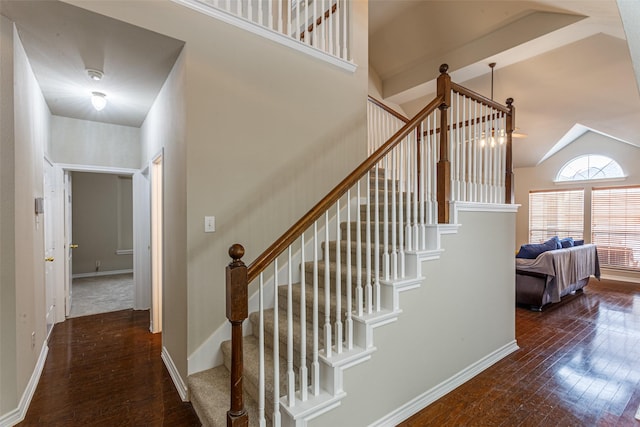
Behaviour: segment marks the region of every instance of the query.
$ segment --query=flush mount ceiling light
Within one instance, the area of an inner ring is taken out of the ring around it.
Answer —
[[[97,111],[101,111],[105,107],[107,102],[105,93],[99,92],[92,92],[91,98],[91,102],[93,106]]]
[[[102,71],[94,69],[86,69],[86,71],[90,79],[95,81],[99,81],[103,78],[103,74],[104,75]]]

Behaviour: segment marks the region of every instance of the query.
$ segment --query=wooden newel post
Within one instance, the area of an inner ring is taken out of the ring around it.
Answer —
[[[514,99],[509,97],[506,102],[509,112],[506,117],[506,123],[507,139],[506,152],[505,175],[505,204],[512,204],[515,202],[514,189],[514,180],[512,158],[512,143],[513,133],[515,126],[515,108],[513,105]]]
[[[227,427],[248,427],[248,415],[244,406],[243,397],[243,339],[242,326],[243,322],[248,316],[248,289],[247,268],[241,259],[245,252],[243,247],[239,244],[235,244],[229,248],[229,255],[233,260],[226,268],[226,315],[231,323],[232,331],[232,345],[230,391],[230,409],[227,413]]]
[[[448,64],[442,64],[439,70],[440,74],[437,80],[437,95],[441,97],[443,101],[439,107],[440,111],[440,157],[437,166],[437,192],[438,214],[438,223],[449,223],[450,219],[451,183],[451,170],[449,156],[449,146],[447,114],[447,110],[451,104],[451,77],[447,74],[448,68]]]

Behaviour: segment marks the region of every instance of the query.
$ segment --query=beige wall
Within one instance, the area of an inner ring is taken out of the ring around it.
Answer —
[[[344,371],[345,396],[339,407],[311,421],[309,426],[364,426],[373,423],[494,352],[515,341],[514,283],[515,279],[514,242],[515,214],[495,212],[460,212],[458,234],[441,236],[443,252],[439,260],[427,261],[422,264],[424,279],[420,288],[403,292],[400,298],[401,313],[397,321],[374,329],[374,345],[377,349],[368,361]]]
[[[90,121],[52,115],[51,160],[57,163],[137,169],[140,163],[140,129],[138,128]]]
[[[227,252],[230,245],[238,241],[247,247],[246,262],[252,260],[362,160],[366,152],[367,43],[368,10],[366,1],[354,1],[354,62],[360,66],[354,74],[167,1],[143,2],[92,2],[72,1],[79,6],[186,41],[183,53],[185,104],[164,107],[172,119],[163,126],[174,129],[184,126],[184,141],[179,133],[162,137],[169,145],[165,144],[165,232],[174,236],[174,257],[165,256],[165,294],[166,302],[163,337],[180,372],[185,377],[186,355],[193,351],[225,321],[224,292],[224,267],[229,261]],[[210,234],[203,233],[204,215],[216,215],[217,232]],[[186,123],[180,123],[178,111],[184,111]],[[143,134],[155,126],[144,124]],[[148,148],[154,137],[144,137]]]
[[[522,205],[517,215],[516,232],[516,242],[517,246],[528,242],[528,225],[529,206],[528,195],[531,190],[585,188],[585,226],[584,233],[585,241],[590,242],[591,215],[590,217],[591,193],[591,187],[636,185],[640,185],[640,149],[594,132],[588,132],[537,166],[528,168],[518,168],[514,169],[515,179],[515,195],[517,203]],[[627,177],[624,181],[586,182],[560,185],[553,182],[557,174],[566,163],[574,158],[586,154],[601,154],[610,157],[619,163]],[[605,275],[626,276],[634,278],[633,280],[640,281],[640,274],[630,274],[620,271],[603,271]]]
[[[153,106],[142,125],[141,130],[143,169],[159,154],[163,153],[164,193],[163,219],[164,249],[163,263],[164,271],[162,342],[182,377],[186,380],[187,370],[187,253],[186,222],[186,169],[185,154],[186,133],[185,80],[186,54],[183,50],[176,62]]]
[[[7,89],[11,72],[7,56],[10,50],[9,22],[2,18],[2,170],[2,328],[2,348],[0,352],[2,367],[2,396],[0,404],[2,414],[17,407],[33,372],[45,340],[44,243],[42,215],[36,216],[34,212],[34,199],[43,196],[43,162],[46,148],[49,143],[50,113],[39,88],[17,34],[13,32],[13,100],[9,101],[5,98],[11,95],[11,89]],[[14,235],[3,228],[7,225],[14,227]],[[10,122],[13,107],[13,136]],[[11,215],[8,209],[12,210],[14,222],[10,222]],[[36,334],[32,346],[32,333]],[[5,154],[11,156],[7,160]]]
[[[0,417],[17,406],[18,399],[16,369],[16,309],[15,302],[16,298],[15,273],[15,237],[14,220],[15,216],[14,137],[13,59],[13,24],[0,14],[0,94],[0,162],[0,318]]]
[[[124,270],[131,270],[133,266],[133,255],[116,255],[117,250],[132,249],[132,178],[111,174],[73,172],[72,177],[72,219],[73,243],[78,245],[73,254],[73,275]],[[100,261],[100,267],[96,269],[96,261]]]

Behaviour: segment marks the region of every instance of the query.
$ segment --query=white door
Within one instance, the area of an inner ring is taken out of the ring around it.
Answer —
[[[64,179],[64,203],[65,233],[65,279],[65,315],[69,316],[71,310],[72,298],[72,250],[76,247],[72,242],[72,177],[71,172],[65,170]]]
[[[43,207],[44,227],[45,277],[46,330],[48,336],[55,322],[55,289],[56,267],[60,264],[62,260],[55,260],[56,251],[55,230],[55,214],[56,192],[54,166],[46,159],[44,159],[44,203]]]
[[[133,233],[134,237],[133,244],[133,250],[134,288],[135,286],[134,301],[134,309],[139,310],[146,310],[151,308],[151,250],[150,233],[151,229],[150,220],[151,216],[150,205],[150,183],[148,177],[148,168],[145,172],[138,172],[133,175]]]

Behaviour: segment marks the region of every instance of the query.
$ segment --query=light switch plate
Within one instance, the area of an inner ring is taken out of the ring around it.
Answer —
[[[204,229],[205,233],[208,233],[215,232],[215,216],[205,216],[204,223]]]

